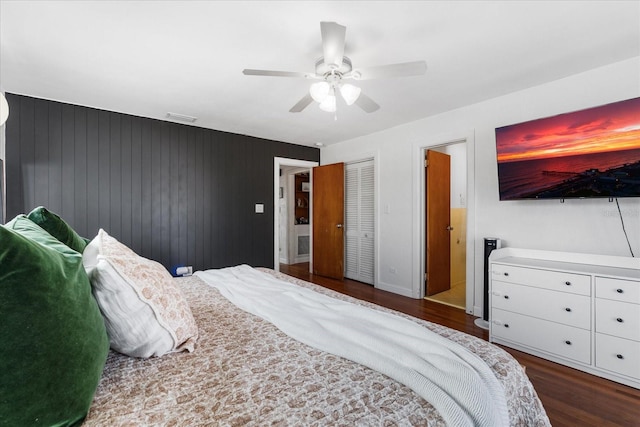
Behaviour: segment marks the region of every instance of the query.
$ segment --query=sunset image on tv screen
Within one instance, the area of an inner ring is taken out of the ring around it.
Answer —
[[[545,198],[622,197],[640,196],[640,97],[628,100],[565,114],[502,127],[496,129],[496,138],[500,200],[507,200]]]

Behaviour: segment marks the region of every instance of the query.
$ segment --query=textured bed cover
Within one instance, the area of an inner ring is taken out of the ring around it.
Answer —
[[[439,413],[427,402],[407,387],[380,373],[348,360],[312,348],[289,337],[268,322],[236,307],[219,293],[196,277],[177,279],[190,305],[201,335],[194,353],[173,353],[160,358],[136,359],[111,352],[91,410],[84,425],[142,426],[153,425],[393,425],[439,426],[445,424]],[[467,348],[486,362],[504,387],[508,405],[510,424],[514,426],[549,426],[549,421],[531,384],[517,361],[501,349],[475,337],[355,299],[267,269],[259,269],[281,279],[335,298],[405,317]]]

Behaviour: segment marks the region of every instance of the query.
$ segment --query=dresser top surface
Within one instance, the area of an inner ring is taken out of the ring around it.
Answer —
[[[507,257],[494,258],[491,262],[517,266],[574,273],[590,275],[611,277],[629,280],[636,280],[640,281],[640,269],[627,268],[603,265],[591,264],[533,258],[513,256],[505,256]]]

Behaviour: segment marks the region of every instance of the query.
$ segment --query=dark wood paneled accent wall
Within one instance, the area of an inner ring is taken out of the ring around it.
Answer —
[[[214,268],[246,263],[255,266],[273,267],[273,157],[282,157],[319,162],[319,149],[246,136],[11,94],[6,94],[11,113],[6,126],[6,148],[7,220],[41,205],[57,213],[82,235],[91,239],[101,227],[141,255],[159,261],[168,268],[178,265],[193,265],[195,269]],[[255,203],[264,203],[265,214],[255,214]]]

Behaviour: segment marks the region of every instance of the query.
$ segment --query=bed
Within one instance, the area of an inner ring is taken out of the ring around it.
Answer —
[[[196,277],[176,279],[190,306],[199,329],[197,347],[193,353],[172,353],[159,358],[137,359],[111,351],[85,426],[208,425],[386,425],[437,426],[446,424],[435,408],[409,388],[376,371],[343,358],[318,350],[293,339],[268,322],[235,306],[217,290]],[[403,317],[469,349],[486,362],[503,386],[508,404],[509,424],[515,426],[546,426],[550,424],[536,393],[520,365],[503,350],[478,338],[435,324],[417,319],[266,269],[258,269],[261,273],[339,300]]]
[[[0,334],[0,425],[121,426],[319,426],[323,425],[394,426],[550,426],[547,415],[521,365],[505,351],[481,339],[381,307],[264,268],[256,269],[244,265],[195,273],[191,278],[172,278],[162,265],[140,256],[101,229],[93,240],[82,238],[57,215],[40,206],[27,215],[21,214],[0,228],[0,309],[3,325]]]

